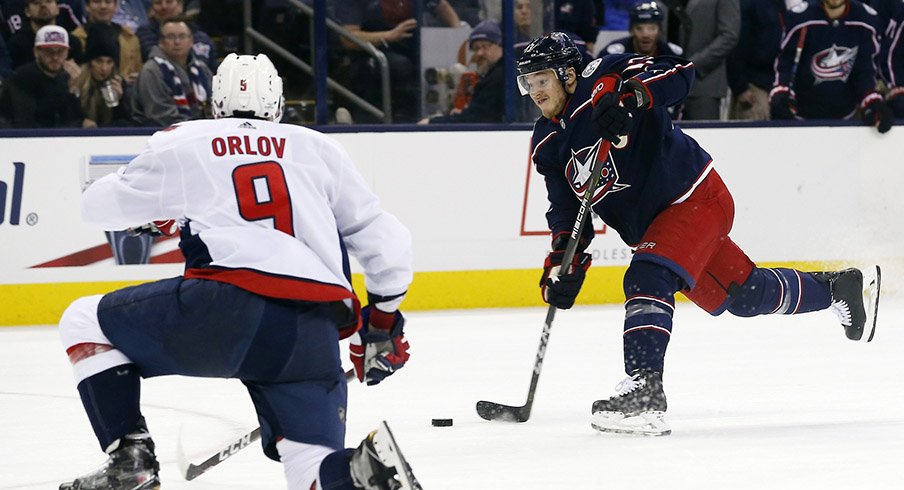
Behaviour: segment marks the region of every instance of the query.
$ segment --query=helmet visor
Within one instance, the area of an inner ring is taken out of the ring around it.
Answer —
[[[532,91],[545,90],[551,87],[552,84],[559,79],[555,71],[550,68],[530,73],[518,75],[517,82],[521,96],[530,94]]]

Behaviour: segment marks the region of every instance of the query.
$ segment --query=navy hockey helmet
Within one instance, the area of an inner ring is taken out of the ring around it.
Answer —
[[[582,55],[575,43],[568,35],[562,32],[552,32],[552,33],[536,38],[527,45],[523,53],[516,62],[516,67],[518,74],[518,84],[522,95],[529,93],[530,87],[525,77],[528,74],[549,69],[553,70],[563,85],[568,81],[567,69],[570,67],[579,72],[582,64]]]
[[[654,1],[650,2],[639,3],[633,7],[630,13],[630,25],[642,23],[661,23],[663,19],[664,15],[658,4]]]

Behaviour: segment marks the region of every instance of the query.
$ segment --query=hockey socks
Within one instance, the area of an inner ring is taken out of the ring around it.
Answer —
[[[102,450],[107,451],[114,442],[144,426],[140,410],[140,380],[135,364],[125,364],[108,369],[82,380],[77,387],[84,407]]]
[[[626,373],[632,373],[639,368],[662,373],[665,354],[671,333],[674,308],[674,293],[682,287],[683,281],[671,271],[657,264],[645,261],[634,261],[626,272],[624,280],[626,316],[624,326],[624,360]]]
[[[359,488],[354,485],[350,471],[349,462],[354,450],[352,449],[345,449],[343,450],[335,451],[324,458],[320,465],[319,476],[319,483],[321,488],[332,490],[355,490]]]
[[[795,314],[821,310],[829,307],[832,301],[830,286],[825,282],[817,280],[812,274],[785,268],[755,268],[744,284],[729,291],[732,301],[728,311],[737,316],[747,317],[765,314]]]

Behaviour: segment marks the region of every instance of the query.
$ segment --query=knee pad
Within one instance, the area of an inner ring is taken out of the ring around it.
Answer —
[[[302,443],[286,439],[282,439],[275,444],[279,454],[290,490],[309,490],[313,488],[321,488],[319,480],[321,462],[329,455],[337,450],[324,446]],[[316,482],[318,486],[313,487]]]
[[[97,314],[97,308],[102,296],[95,295],[76,299],[64,312],[59,323],[59,333],[62,343],[73,366],[77,383],[78,382],[113,367],[131,363],[129,359],[112,345],[110,341],[101,330]]]
[[[626,299],[626,309],[633,302],[643,300],[648,303],[655,304],[671,313],[674,309],[674,294],[682,288],[683,280],[675,273],[665,267],[652,262],[634,260],[624,275],[623,286]]]

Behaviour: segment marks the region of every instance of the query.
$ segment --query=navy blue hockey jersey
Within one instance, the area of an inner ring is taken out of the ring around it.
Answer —
[[[881,69],[882,75],[893,91],[897,87],[900,92],[900,87],[904,86],[904,36],[902,32],[904,28],[904,1],[898,1],[890,15],[883,38],[879,64]]]
[[[828,119],[851,118],[856,110],[879,96],[876,90],[876,58],[879,48],[876,25],[878,17],[873,9],[856,0],[850,0],[844,13],[839,19],[829,20],[819,1],[800,2],[786,16],[788,30],[782,40],[781,51],[776,61],[776,82],[771,94],[791,90],[797,102],[798,116],[807,119]],[[803,49],[793,82],[791,80],[796,50],[801,34],[804,34]]]
[[[666,108],[681,102],[687,95],[694,78],[694,67],[691,62],[677,57],[665,56],[652,58],[633,54],[606,55],[590,63],[579,76],[575,93],[569,97],[561,114],[551,119],[540,117],[535,124],[532,139],[532,161],[545,179],[550,206],[546,216],[553,234],[571,231],[597,154],[603,144],[591,119],[592,107],[591,94],[597,80],[603,75],[617,73],[625,79],[633,77],[642,82],[649,92],[653,109],[636,112],[634,126],[618,145],[613,144],[605,163],[599,187],[594,191],[593,210],[631,246],[638,244],[653,219],[668,206],[685,199],[711,168],[711,157],[694,140],[672,124]],[[585,227],[585,235],[592,237],[592,227]]]

